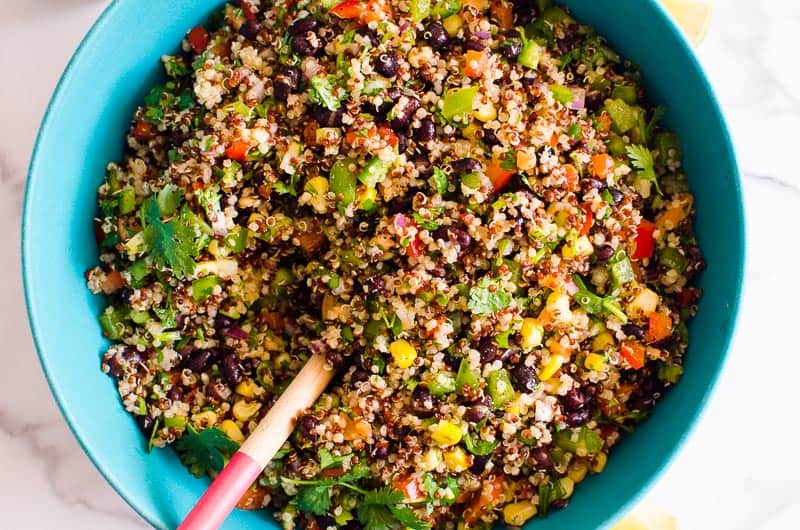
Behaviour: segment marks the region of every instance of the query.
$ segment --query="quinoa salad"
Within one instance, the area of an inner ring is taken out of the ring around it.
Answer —
[[[140,425],[148,451],[171,445],[194,476],[216,475],[312,354],[323,354],[337,375],[312,408],[302,412],[288,441],[238,505],[243,509],[269,509],[284,529],[489,529],[495,522],[517,527],[567,505],[577,484],[603,469],[614,445],[644,419],[667,388],[679,382],[688,341],[687,325],[702,293],[692,283],[705,264],[693,233],[694,204],[680,162],[679,138],[658,124],[665,110],[645,101],[639,70],[565,9],[548,1],[470,0],[242,0],[226,4],[187,34],[178,53],[162,57],[165,74],[134,114],[123,160],[110,164],[98,194],[99,265],[86,273],[88,287],[109,300],[98,321],[111,344],[102,357],[102,370],[114,378],[124,407]]]

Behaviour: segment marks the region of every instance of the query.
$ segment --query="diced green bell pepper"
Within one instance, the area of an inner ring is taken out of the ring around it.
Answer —
[[[101,314],[98,319],[105,336],[111,340],[117,340],[121,338],[125,328],[125,324],[124,322],[129,313],[125,310],[120,308],[116,308],[111,311],[106,311]]]
[[[553,437],[553,441],[556,446],[568,452],[576,453],[580,452],[592,455],[601,452],[603,445],[603,441],[599,434],[589,428],[584,426],[579,428],[567,429],[557,432]]]
[[[464,116],[472,113],[474,101],[478,93],[479,88],[476,84],[472,86],[448,90],[443,99],[442,115],[446,120],[451,120],[456,116]]]
[[[629,105],[621,99],[610,99],[605,102],[604,107],[612,121],[614,130],[619,134],[624,134],[637,126],[640,109],[637,107]]]
[[[658,259],[659,263],[671,269],[675,269],[678,273],[682,273],[685,271],[687,263],[685,256],[682,255],[678,249],[671,247],[666,247],[658,250]]]
[[[626,153],[626,145],[624,141],[621,136],[612,133],[609,138],[607,142],[607,146],[610,153],[615,156],[624,156]]]
[[[432,9],[432,13],[443,19],[453,14],[457,13],[461,10],[462,4],[460,0],[444,0],[440,1],[437,1]]]
[[[520,53],[517,58],[517,62],[523,66],[533,69],[537,69],[540,59],[540,45],[533,40],[527,40],[524,44]]]
[[[632,85],[626,85],[618,84],[620,85],[615,85],[612,91],[612,98],[621,100],[630,105],[636,105],[638,96],[636,87]]]
[[[456,378],[456,389],[462,389],[464,385],[468,385],[473,388],[476,388],[479,382],[479,374],[471,370],[467,359],[462,359],[460,363],[458,372]]]
[[[184,198],[182,189],[177,186],[169,184],[160,190],[157,196],[157,202],[160,214],[163,216],[168,216],[172,214],[177,210]]]
[[[633,270],[630,260],[624,250],[618,249],[609,261],[609,266],[613,284],[616,288],[625,284],[634,280],[635,276]]]
[[[358,176],[358,180],[368,187],[373,188],[386,177],[392,164],[377,157],[373,157],[362,170]]]
[[[456,380],[449,372],[438,372],[436,376],[427,381],[430,393],[434,396],[442,396],[454,392],[456,389]]]
[[[212,295],[215,287],[221,284],[220,278],[214,275],[210,275],[194,280],[191,285],[191,296],[195,302],[202,302]]]
[[[411,0],[409,8],[409,13],[412,20],[416,23],[420,22],[429,16],[430,16],[432,7],[432,0]]]
[[[657,153],[656,160],[660,163],[665,164],[669,162],[676,162],[680,160],[681,156],[681,149],[678,137],[674,133],[658,132],[653,139],[653,145],[654,149]]]
[[[356,196],[356,189],[357,177],[350,169],[354,163],[351,159],[343,159],[334,163],[330,170],[329,183],[331,191],[335,193],[337,198],[337,204],[341,207],[345,207],[353,202]]]
[[[136,198],[134,189],[130,188],[125,188],[119,192],[118,199],[118,210],[120,215],[125,215],[130,213],[134,211],[136,207]]]
[[[492,399],[494,407],[497,409],[501,408],[507,403],[513,400],[516,395],[510,380],[508,371],[504,369],[500,369],[490,372],[487,379],[489,393]]]

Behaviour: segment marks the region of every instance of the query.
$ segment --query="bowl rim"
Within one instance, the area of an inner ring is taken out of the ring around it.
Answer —
[[[730,303],[730,324],[720,343],[720,359],[701,396],[689,415],[688,427],[669,450],[662,465],[643,482],[634,495],[618,506],[597,529],[608,528],[647,493],[672,464],[705,413],[711,396],[725,368],[738,324],[747,258],[746,237],[746,220],[743,200],[740,165],[726,117],[704,67],[700,62],[693,46],[664,5],[659,0],[646,0],[667,25],[680,48],[687,56],[712,104],[711,111],[720,122],[721,136],[733,171],[730,177],[735,193],[735,217],[740,229],[737,244],[741,252],[736,261],[734,273],[735,281],[734,296]],[[40,337],[38,318],[31,299],[31,285],[33,281],[29,266],[27,228],[33,221],[31,217],[31,189],[37,169],[42,136],[48,128],[72,75],[75,63],[85,48],[91,46],[94,37],[111,18],[123,3],[130,0],[111,0],[85,34],[64,68],[49,100],[35,139],[28,168],[24,194],[20,242],[23,286],[27,317],[37,355],[53,398],[70,431],[84,453],[116,493],[146,522],[157,529],[162,524],[158,515],[145,510],[134,501],[134,497],[109,469],[111,463],[100,461],[88,447],[84,435],[77,426],[63,397],[49,363],[45,345]]]

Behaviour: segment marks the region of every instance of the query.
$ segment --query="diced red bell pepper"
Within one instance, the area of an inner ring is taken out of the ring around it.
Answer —
[[[422,254],[422,242],[418,235],[410,241],[407,247],[407,253],[410,257],[419,258]]]
[[[584,236],[588,234],[591,228],[594,223],[594,215],[589,205],[583,205],[582,209],[584,213],[584,223],[580,231],[580,235]]]
[[[242,140],[235,140],[225,151],[225,156],[231,159],[239,161],[244,161],[246,158],[247,152],[249,149],[249,144]]]
[[[638,260],[652,257],[654,251],[655,245],[653,234],[655,228],[655,224],[647,220],[643,219],[637,229],[637,234],[634,243],[635,247],[632,255],[632,259]]]
[[[404,494],[406,501],[413,502],[426,497],[419,479],[413,475],[403,477],[402,476],[395,479],[392,483],[393,487]]]
[[[195,53],[201,53],[206,47],[209,41],[209,36],[207,31],[203,26],[198,26],[190,30],[187,35],[187,39]]]
[[[665,314],[657,312],[653,312],[649,317],[649,323],[647,333],[647,341],[652,344],[668,338],[672,333],[673,322],[669,316]]]
[[[623,341],[621,346],[620,353],[623,359],[627,361],[631,368],[638,370],[644,366],[645,358],[645,349],[641,344],[628,341]]]
[[[337,4],[329,10],[329,13],[333,14],[340,18],[349,19],[359,18],[364,10],[365,4],[360,1],[362,0],[346,0],[338,4]]]
[[[395,147],[399,144],[399,140],[396,134],[388,127],[383,125],[377,128],[378,135],[386,141],[390,146]]]
[[[502,168],[500,160],[494,160],[487,168],[486,173],[492,184],[493,190],[498,193],[502,188],[506,186],[515,172]]]
[[[242,1],[241,4],[242,11],[246,19],[251,21],[256,19],[256,15],[248,1]]]

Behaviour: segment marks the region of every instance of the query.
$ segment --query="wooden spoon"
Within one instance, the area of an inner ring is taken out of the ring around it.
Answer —
[[[243,444],[216,478],[178,528],[178,530],[215,530],[219,528],[247,490],[259,476],[292,432],[297,415],[315,402],[331,380],[335,372],[327,364],[323,355],[314,354]]]

